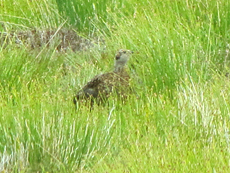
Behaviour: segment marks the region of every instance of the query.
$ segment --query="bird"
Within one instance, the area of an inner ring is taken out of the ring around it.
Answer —
[[[95,102],[99,105],[102,103],[105,103],[108,98],[114,93],[120,98],[126,98],[132,89],[131,89],[129,81],[130,81],[130,77],[126,69],[126,65],[130,57],[133,53],[133,51],[124,49],[121,49],[116,53],[114,65],[114,69],[113,71],[102,74],[97,75],[90,80],[82,89],[80,89],[74,97],[73,101],[76,106],[78,102],[88,102],[89,100],[91,108],[93,106]]]

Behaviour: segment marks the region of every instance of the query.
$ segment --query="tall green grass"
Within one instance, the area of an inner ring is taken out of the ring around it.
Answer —
[[[70,25],[74,26],[78,28],[78,30],[91,33],[95,33],[93,24],[101,25],[101,24],[109,22],[113,20],[111,16],[107,14],[114,12],[120,17],[121,17],[127,14],[130,14],[133,10],[131,3],[131,2],[127,1],[115,0],[112,1],[106,0],[93,1],[89,0],[84,1],[84,0],[77,1],[71,0],[62,1],[60,0],[56,0],[58,7],[59,12],[67,19],[70,24]]]
[[[0,25],[0,30],[22,30],[20,29],[26,30],[30,29],[47,28],[56,28],[66,21],[59,14],[57,10],[57,6],[54,1],[50,0],[28,1],[20,1],[8,0],[10,1],[1,0],[0,3],[1,3],[0,22],[4,26]]]
[[[80,34],[102,36],[105,41],[106,48],[104,51],[94,48],[89,51],[59,53],[52,47],[33,50],[26,47],[19,47],[13,42],[0,50],[0,172],[174,172],[228,172],[229,168],[229,92],[230,82],[224,75],[229,69],[229,26],[230,14],[229,10],[230,2],[225,0],[215,1],[161,1],[157,0],[151,1],[75,1],[53,1],[29,1],[15,2],[17,6],[10,6],[10,1],[1,0],[0,21],[5,25],[0,29],[6,31],[33,28],[50,28],[64,26],[76,27]],[[72,100],[74,93],[96,74],[111,70],[116,49],[125,48],[131,49],[135,52],[129,62],[128,67],[133,78],[131,82],[136,90],[136,94],[130,95],[125,104],[114,98],[110,98],[107,106],[95,106],[93,110],[86,106],[74,107]]]

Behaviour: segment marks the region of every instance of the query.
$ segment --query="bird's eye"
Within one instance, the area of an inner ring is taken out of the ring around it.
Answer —
[[[120,55],[116,55],[116,60],[120,59]]]
[[[123,53],[126,53],[126,51],[123,51]]]

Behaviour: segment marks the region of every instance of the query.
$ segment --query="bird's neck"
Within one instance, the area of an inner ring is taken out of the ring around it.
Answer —
[[[114,72],[124,72],[125,70],[125,66],[123,65],[121,66],[115,66]]]
[[[114,72],[121,72],[125,71],[126,62],[128,61],[123,61],[119,62],[121,61],[116,61],[114,65]]]

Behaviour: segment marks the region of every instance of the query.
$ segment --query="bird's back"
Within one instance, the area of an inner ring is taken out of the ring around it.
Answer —
[[[123,72],[112,72],[106,73],[99,75],[96,76],[91,80],[78,92],[76,96],[77,100],[85,99],[89,98],[94,99],[96,99],[98,103],[99,103],[107,99],[112,93],[116,93],[117,95],[122,97],[127,95],[129,88],[129,82],[130,78],[127,72],[125,71],[121,71]]]

